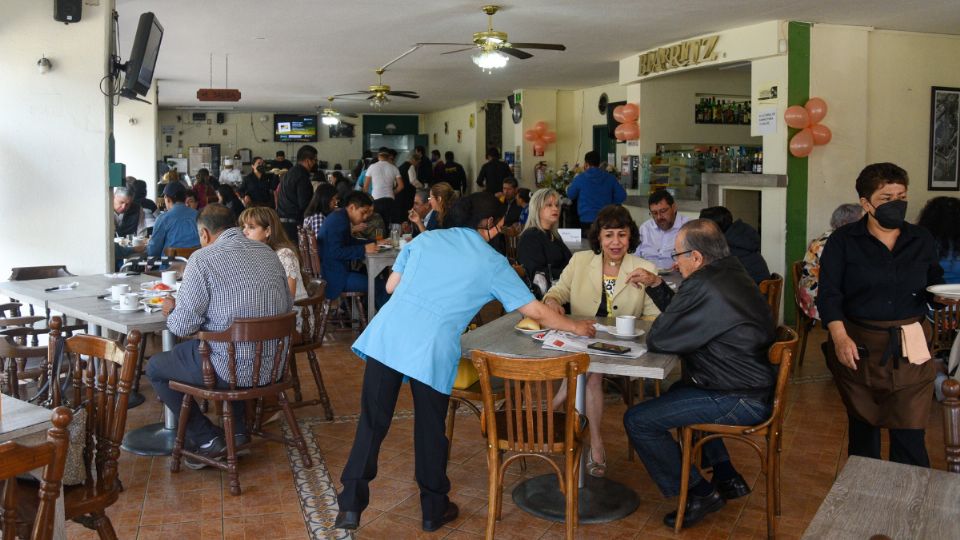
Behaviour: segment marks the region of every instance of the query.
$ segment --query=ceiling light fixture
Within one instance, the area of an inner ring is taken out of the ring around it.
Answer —
[[[321,118],[322,124],[329,126],[338,125],[341,121],[335,116],[330,116],[326,115]]]
[[[509,58],[506,54],[494,49],[495,50],[482,50],[472,58],[474,63],[484,71],[488,73],[495,69],[499,69],[504,67],[507,65]]]
[[[378,111],[382,110],[383,106],[391,101],[386,95],[382,94],[376,94],[371,98],[369,99],[371,107]]]

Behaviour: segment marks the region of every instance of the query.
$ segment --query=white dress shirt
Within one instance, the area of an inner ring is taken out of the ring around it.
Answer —
[[[674,250],[675,240],[681,226],[691,219],[678,214],[672,227],[665,231],[659,228],[654,219],[648,219],[639,228],[641,242],[635,253],[635,255],[654,263],[658,269],[671,268],[674,263],[671,255]]]

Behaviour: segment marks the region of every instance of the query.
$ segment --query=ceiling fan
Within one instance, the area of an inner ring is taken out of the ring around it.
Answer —
[[[378,110],[385,104],[390,102],[390,96],[414,99],[419,99],[419,95],[415,91],[397,90],[392,90],[390,86],[382,84],[382,75],[385,70],[385,66],[374,71],[378,74],[378,84],[369,86],[367,90],[338,94],[332,97],[337,97],[357,95],[368,95],[367,100],[369,100],[371,106]]]
[[[324,107],[318,107],[321,111],[321,122],[325,125],[336,125],[340,123],[340,117],[358,118],[358,115],[354,113],[342,113],[337,111],[333,107],[334,96],[329,96],[327,99],[329,104]]]
[[[521,49],[537,49],[563,51],[567,48],[561,44],[535,43],[511,43],[508,39],[507,33],[494,30],[492,20],[494,15],[502,7],[498,5],[485,5],[481,9],[488,17],[488,27],[486,31],[477,32],[473,34],[473,43],[418,43],[417,45],[465,46],[466,48],[446,52],[441,54],[450,54],[477,49],[480,51],[473,57],[474,63],[485,71],[504,67],[509,59],[509,55],[522,60],[532,58],[532,54]]]

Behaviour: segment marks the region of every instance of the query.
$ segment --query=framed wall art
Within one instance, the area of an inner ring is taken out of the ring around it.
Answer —
[[[932,87],[931,102],[928,191],[960,191],[960,159],[958,159],[960,152],[960,88]]]

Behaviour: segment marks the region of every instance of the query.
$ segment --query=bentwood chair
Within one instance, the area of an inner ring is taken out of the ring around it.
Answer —
[[[197,334],[204,382],[203,387],[170,380],[170,388],[184,394],[170,467],[172,472],[179,473],[182,457],[186,456],[228,472],[230,494],[237,496],[241,494],[237,456],[238,451],[247,448],[252,442],[237,446],[235,439],[236,427],[231,402],[257,400],[255,418],[247,417],[247,433],[273,440],[298,449],[307,468],[313,466],[304,438],[288,401],[286,392],[293,388],[289,361],[295,329],[295,314],[291,312],[282,315],[259,318],[237,319],[223,332],[204,331]],[[184,449],[187,422],[191,411],[191,401],[203,399],[220,403],[227,448],[226,462],[212,459]],[[263,398],[275,396],[288,424],[292,438],[263,431],[262,424]],[[218,388],[215,369],[211,360],[211,346],[214,342],[226,346],[228,371],[227,388]],[[253,386],[241,385],[237,360],[237,349],[252,349],[253,355],[251,370]]]
[[[944,351],[950,351],[960,325],[960,305],[945,305],[937,309],[933,310],[931,339],[930,342],[930,352],[933,357]]]
[[[794,293],[796,316],[796,331],[799,337],[800,343],[799,353],[795,363],[798,368],[802,368],[809,334],[816,324],[817,320],[809,317],[802,308],[799,283],[802,275],[803,260],[793,262],[791,269],[792,284]]]
[[[35,446],[25,446],[13,440],[0,444],[0,479],[5,481],[2,506],[3,539],[13,538],[17,535],[34,540],[49,540],[53,538],[55,527],[56,500],[60,495],[62,480],[69,441],[68,426],[73,416],[67,407],[58,407],[52,414],[53,427],[47,431],[46,441]],[[18,495],[20,491],[16,476],[26,474],[39,467],[44,467],[38,491],[28,493],[39,500],[35,515],[18,515]]]
[[[581,353],[545,359],[511,358],[481,351],[473,351],[472,359],[479,373],[484,405],[481,426],[488,444],[488,509],[486,533],[487,540],[494,539],[496,522],[502,515],[503,481],[506,468],[515,460],[527,457],[539,458],[547,462],[557,474],[561,490],[565,497],[565,538],[572,540],[578,524],[578,477],[586,420],[576,411],[573,398],[565,400],[564,411],[554,410],[552,398],[562,380],[566,381],[569,395],[575,395],[578,375],[585,373],[590,361],[588,355]],[[492,376],[503,379],[505,400],[503,410],[494,409],[494,390],[491,383]],[[551,455],[563,455],[563,468],[553,459]],[[512,452],[510,456],[504,459],[504,452]]]
[[[520,233],[520,228],[511,226],[503,229],[502,234],[504,235],[505,243],[505,253],[506,257],[511,263],[515,263],[517,259],[517,250]]]
[[[762,281],[758,284],[761,294],[763,294],[771,311],[773,319],[775,325],[779,325],[781,299],[783,287],[783,278],[780,274],[773,273],[769,279]]]
[[[773,539],[776,535],[776,516],[780,516],[780,469],[783,417],[792,360],[797,355],[798,339],[796,332],[789,327],[779,326],[776,332],[776,339],[768,351],[768,360],[778,371],[770,417],[760,424],[749,426],[714,424],[695,424],[683,426],[681,430],[682,461],[681,484],[676,521],[675,532],[679,533],[682,527],[688,493],[690,471],[694,460],[706,442],[716,439],[732,439],[746,443],[756,451],[762,462],[762,469],[766,477],[766,509],[768,538]],[[694,434],[699,435],[694,441]]]
[[[949,377],[942,383],[942,388],[945,398],[943,402],[944,424],[944,436],[947,470],[956,473],[960,473],[960,381]]]
[[[323,280],[316,234],[310,227],[298,227],[298,245],[304,272],[313,280]],[[326,302],[330,305],[323,309],[328,313],[338,313],[339,309],[334,308],[339,306],[341,298],[350,305],[351,312],[355,314],[359,322],[358,332],[362,331],[367,325],[366,309],[365,311],[367,293],[361,292],[342,292],[339,299]],[[327,322],[329,322],[329,315],[324,321],[321,337],[325,335]],[[338,318],[337,322],[344,326],[344,320]]]
[[[324,297],[325,284],[321,281],[315,282],[309,297],[295,302],[296,306],[300,308],[299,316],[301,324],[301,329],[294,341],[290,358],[291,377],[294,383],[294,400],[290,407],[295,408],[320,404],[324,408],[326,420],[333,421],[333,409],[323,379],[318,357],[316,351],[322,346],[329,306]],[[318,392],[318,398],[304,401],[302,397],[299,375],[295,356],[305,352]]]

